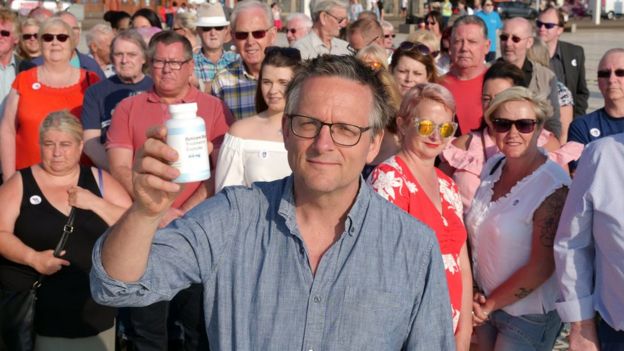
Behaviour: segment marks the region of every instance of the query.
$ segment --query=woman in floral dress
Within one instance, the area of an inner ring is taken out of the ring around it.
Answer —
[[[457,346],[457,350],[469,350],[472,327],[472,279],[466,244],[467,235],[462,219],[462,202],[456,186],[452,180],[434,166],[435,159],[439,155],[455,132],[457,125],[453,120],[455,105],[452,95],[446,88],[434,83],[419,84],[410,90],[404,97],[397,119],[398,132],[401,139],[401,149],[397,154],[379,165],[370,176],[369,183],[379,194],[426,224],[435,232],[439,242],[446,272]]]

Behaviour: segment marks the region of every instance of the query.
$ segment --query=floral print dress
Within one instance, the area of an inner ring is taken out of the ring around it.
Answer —
[[[397,156],[393,156],[376,167],[369,178],[368,182],[378,194],[429,226],[435,233],[439,242],[446,273],[451,305],[454,330],[456,330],[460,315],[462,298],[462,280],[459,262],[460,251],[467,239],[467,233],[462,218],[462,202],[456,184],[436,167],[442,208],[441,214],[424,191],[403,160]]]

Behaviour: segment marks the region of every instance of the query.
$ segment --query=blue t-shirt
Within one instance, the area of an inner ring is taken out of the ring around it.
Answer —
[[[489,51],[492,52],[496,52],[497,38],[496,30],[502,29],[503,25],[501,19],[499,15],[496,11],[491,11],[490,13],[486,13],[483,11],[476,12],[476,16],[480,17],[485,23],[487,27],[488,33],[488,38],[491,43]]]
[[[84,129],[101,129],[100,143],[105,144],[107,131],[110,125],[113,112],[118,103],[127,97],[137,95],[152,88],[154,82],[150,77],[146,76],[140,82],[133,84],[127,84],[122,82],[116,75],[91,86],[85,91],[81,120]]]
[[[609,115],[603,107],[582,117],[574,119],[570,126],[568,133],[568,141],[575,141],[586,145],[591,142],[602,138],[608,136],[624,132],[624,116],[616,118]],[[570,162],[571,169],[576,169],[576,162]]]

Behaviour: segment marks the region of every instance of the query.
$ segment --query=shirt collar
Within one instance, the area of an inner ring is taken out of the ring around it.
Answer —
[[[200,91],[193,86],[189,84],[189,89],[186,95],[178,101],[174,103],[187,103],[196,102]],[[156,92],[153,86],[147,93],[147,102],[159,103],[161,102],[161,98]]]

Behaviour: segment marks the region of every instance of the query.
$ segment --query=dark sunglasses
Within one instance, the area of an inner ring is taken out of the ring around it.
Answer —
[[[11,32],[6,30],[0,30],[0,35],[3,37],[9,37],[11,34]]]
[[[41,37],[44,42],[52,42],[55,38],[60,42],[66,42],[69,38],[70,36],[67,34],[54,34],[46,33],[41,36]]]
[[[514,43],[518,43],[524,39],[515,35],[508,35],[510,34],[502,33],[504,34],[500,34],[499,37],[501,42],[507,42],[507,41],[510,37],[511,39]]]
[[[624,77],[624,69],[617,69],[613,70],[599,70],[597,73],[597,77],[600,78],[610,78],[612,71],[615,75],[615,76],[620,78]]]
[[[266,47],[264,51],[265,55],[265,56],[274,55],[279,55],[277,54],[299,61],[301,61],[301,54],[299,50],[295,48],[285,47],[273,46],[269,46],[271,47]]]
[[[538,29],[542,27],[542,26],[549,30],[554,28],[555,27],[559,26],[559,24],[555,23],[543,22],[539,20],[536,20],[536,26]]]
[[[225,29],[227,27],[225,26],[215,26],[211,27],[198,27],[198,29],[202,31],[207,32],[211,31],[213,29],[217,31],[221,31]]]
[[[512,120],[501,118],[493,118],[491,122],[493,126],[494,131],[498,133],[505,133],[510,131],[513,124],[516,128],[519,133],[527,134],[533,132],[537,123],[537,121],[533,119],[526,119]]]
[[[35,41],[38,37],[38,34],[36,33],[32,33],[34,34],[23,34],[22,37],[23,40],[29,40],[34,39]]]
[[[396,34],[388,34],[383,36],[385,37],[383,38],[395,38],[396,36]]]
[[[431,54],[431,50],[425,45],[418,42],[414,43],[415,42],[405,41],[399,45],[399,49],[401,49],[407,51],[415,50],[419,52],[424,55],[429,55]]]
[[[255,30],[257,31],[247,32],[240,32],[238,31],[234,33],[234,35],[235,39],[240,40],[244,40],[248,39],[249,35],[251,35],[256,39],[261,39],[265,37],[268,31],[269,30]]]

